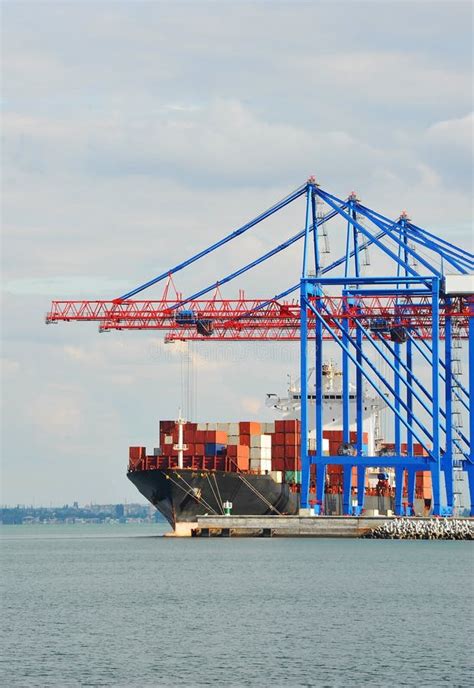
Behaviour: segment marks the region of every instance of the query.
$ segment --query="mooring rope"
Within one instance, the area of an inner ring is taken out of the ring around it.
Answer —
[[[189,490],[186,490],[176,481],[168,474],[168,478],[180,489],[187,495],[189,495],[193,498],[199,503],[202,503],[203,506],[214,513],[215,515],[219,515],[214,508],[207,503],[202,497],[198,497],[194,492],[193,488],[188,485]],[[183,477],[182,480],[187,484]]]
[[[210,477],[208,472],[206,476],[214,497],[218,506],[221,510],[223,515],[224,513],[223,506],[218,497],[211,482]]]

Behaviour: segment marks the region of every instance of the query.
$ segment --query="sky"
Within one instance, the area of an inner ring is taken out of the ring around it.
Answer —
[[[43,324],[52,298],[114,298],[174,265],[240,225],[315,175],[322,187],[342,198],[354,189],[364,203],[391,217],[406,209],[416,223],[472,251],[473,38],[471,1],[315,2],[32,2],[3,0],[2,5],[2,388],[2,504],[39,504],[135,501],[138,493],[125,477],[129,445],[157,446],[157,420],[173,418],[187,397],[183,358],[189,354],[152,331],[99,334],[95,323]],[[193,409],[196,420],[272,419],[263,402],[266,392],[285,393],[287,375],[297,373],[296,345],[214,344],[193,345]],[[176,278],[178,288],[185,294],[218,279],[291,235],[305,224],[303,202]],[[226,296],[244,288],[249,296],[268,297],[297,282],[302,250],[297,246],[286,256],[227,287]],[[342,240],[336,229],[331,241],[334,252]],[[160,298],[159,284],[146,296]]]

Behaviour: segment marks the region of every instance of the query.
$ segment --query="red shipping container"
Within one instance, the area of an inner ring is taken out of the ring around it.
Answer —
[[[284,459],[285,455],[285,447],[282,445],[272,446],[272,458],[280,459]]]
[[[285,445],[293,445],[300,444],[300,437],[298,434],[294,433],[286,433],[285,436]]]
[[[333,472],[337,474],[342,476],[343,474],[344,469],[343,465],[339,464],[332,464],[332,466]]]
[[[195,451],[195,445],[191,443],[187,445],[187,449],[184,450],[183,453],[184,456],[190,456],[194,455]]]
[[[228,449],[227,454],[229,461],[229,469],[235,471],[238,469],[241,470],[248,470],[249,464],[249,457],[250,451],[248,446],[244,445],[229,445]]]
[[[239,431],[240,435],[257,435],[262,434],[261,427],[261,423],[252,421],[254,422],[239,422]]]
[[[350,439],[351,443],[353,443],[357,442],[357,432],[355,431],[350,431]],[[368,441],[368,434],[367,432],[363,432],[362,437],[362,443],[367,445]],[[342,431],[341,434],[341,440],[343,436],[343,435]]]
[[[282,458],[276,458],[272,457],[272,470],[275,471],[285,471],[285,460]]]
[[[286,447],[285,445],[285,458],[293,459],[300,456],[300,447],[296,447],[291,445],[287,445]]]
[[[195,443],[198,444],[204,444],[206,441],[206,431],[202,430],[196,430],[194,434],[195,438]]]
[[[169,444],[171,445],[163,445],[162,447],[163,455],[169,457],[175,454],[176,454],[176,452],[173,448],[173,445]]]
[[[284,445],[285,441],[285,434],[282,432],[277,432],[272,435],[272,446],[275,445]]]
[[[132,459],[136,460],[141,459],[146,456],[146,448],[144,447],[137,447],[133,446],[135,447],[129,447],[129,458]]]
[[[323,433],[323,438],[328,439],[331,441],[338,441],[338,442],[342,441],[343,433],[342,431],[338,430],[324,430]]]
[[[206,439],[205,440],[206,443],[210,443],[227,444],[227,432],[223,431],[213,430],[208,430],[205,434]]]
[[[240,434],[239,442],[241,446],[242,445],[250,447],[250,435],[244,434]]]
[[[285,471],[290,471],[301,470],[301,460],[298,458],[293,458],[285,457],[284,461],[285,465]]]
[[[198,456],[204,456],[205,450],[205,445],[200,443],[199,444],[195,444],[195,454]]]
[[[285,420],[284,423],[285,433],[299,433],[300,431],[300,421],[296,419],[292,420]]]
[[[285,431],[285,421],[283,420],[276,420],[275,423],[275,432],[278,433],[284,433]]]

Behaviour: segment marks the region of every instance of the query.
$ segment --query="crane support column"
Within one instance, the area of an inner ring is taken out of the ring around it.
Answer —
[[[308,267],[308,254],[309,250],[312,210],[312,197],[313,187],[308,183],[306,189],[306,213],[302,273],[300,284],[300,369],[301,435],[300,445],[301,449],[301,477],[300,510],[309,510],[310,467],[308,449],[308,309],[307,305],[308,295],[308,283],[307,279]]]
[[[441,460],[441,465],[444,475],[446,493],[447,513],[452,514],[454,505],[453,482],[453,424],[449,420],[446,422],[445,439],[445,447],[444,454]],[[445,317],[445,324],[444,360],[445,370],[445,412],[447,420],[452,418],[452,396],[453,392],[452,387],[452,323],[450,317]],[[445,304],[449,307],[451,303],[451,299],[447,298]]]
[[[432,398],[433,402],[432,431],[433,440],[431,469],[432,481],[432,509],[433,515],[437,516],[441,515],[440,486],[440,423],[441,416],[440,411],[440,394],[439,385],[440,381],[439,342],[439,316],[440,280],[434,277],[432,280]]]
[[[469,442],[470,446],[469,453],[469,460],[465,462],[468,479],[471,506],[470,515],[474,517],[474,413],[471,408],[469,416]],[[468,356],[469,364],[469,398],[472,404],[474,397],[474,296],[471,296],[469,306],[470,313],[468,331],[469,352]]]

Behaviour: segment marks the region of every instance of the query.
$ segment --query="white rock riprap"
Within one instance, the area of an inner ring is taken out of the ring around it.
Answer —
[[[408,518],[398,518],[384,523],[378,527],[365,533],[361,538],[376,539],[413,539],[436,540],[474,540],[474,521],[465,519],[443,518],[434,518],[427,520],[420,520]]]

